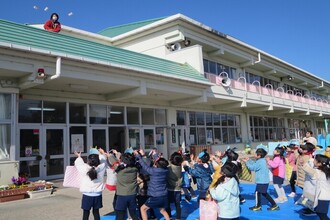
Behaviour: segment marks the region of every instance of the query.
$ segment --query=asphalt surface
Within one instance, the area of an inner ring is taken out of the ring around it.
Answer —
[[[47,197],[39,198],[30,198],[8,202],[0,203],[0,220],[81,220],[82,218],[81,199],[82,195],[79,191],[79,189],[73,188],[63,188],[61,180],[51,181],[54,182],[54,190],[53,194]],[[114,192],[110,192],[109,190],[105,189],[103,193],[103,208],[99,210],[101,216],[105,215],[113,211],[112,203],[114,195]],[[92,220],[93,217],[92,212],[89,219]]]

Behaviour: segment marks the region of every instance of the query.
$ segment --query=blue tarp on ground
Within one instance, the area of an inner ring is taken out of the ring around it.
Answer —
[[[265,198],[262,198],[262,211],[253,212],[248,208],[255,205],[255,198],[254,194],[255,186],[254,184],[241,184],[241,192],[242,196],[246,199],[245,203],[241,204],[241,215],[240,219],[243,220],[296,220],[300,219],[307,220],[315,220],[320,219],[316,216],[305,216],[301,215],[301,210],[303,207],[299,205],[294,205],[295,201],[299,198],[302,192],[301,189],[297,188],[297,197],[293,198],[288,197],[289,201],[285,203],[277,204],[280,206],[280,210],[276,211],[267,211],[267,207],[269,207]],[[181,202],[182,210],[182,219],[193,220],[199,217],[199,211],[196,199],[195,201],[188,203],[184,201]],[[114,212],[109,214],[101,217],[101,220],[114,220],[115,218]],[[270,195],[274,198],[276,197],[276,193],[272,185],[270,185],[269,190]],[[285,186],[285,191],[290,194],[290,190],[289,186]],[[159,212],[156,211],[158,219],[165,219],[160,217]],[[174,206],[170,206],[172,207],[172,217],[175,212]],[[105,206],[110,204],[102,204]]]

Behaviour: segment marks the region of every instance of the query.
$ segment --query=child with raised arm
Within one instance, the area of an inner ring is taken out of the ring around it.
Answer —
[[[274,201],[278,203],[281,203],[289,201],[288,200],[285,193],[283,186],[285,175],[285,159],[284,155],[285,151],[285,148],[279,146],[274,149],[273,154],[274,156],[272,160],[268,157],[266,157],[267,162],[271,169],[273,176],[273,182],[275,190],[278,196]]]
[[[265,197],[271,204],[271,207],[267,208],[268,212],[269,211],[279,210],[279,207],[272,198],[267,192],[270,180],[269,177],[269,171],[265,157],[268,153],[262,148],[260,148],[256,150],[255,155],[256,161],[254,161],[248,158],[245,158],[244,161],[246,161],[246,165],[248,169],[255,172],[255,176],[256,188],[255,192],[256,200],[256,205],[252,207],[249,208],[250,210],[255,211],[261,211],[262,207],[261,206],[261,195]]]
[[[93,208],[93,212],[94,220],[100,220],[100,216],[99,209],[103,207],[102,200],[102,192],[105,186],[104,181],[104,176],[106,168],[106,158],[102,149],[97,150],[96,148],[92,148],[89,153],[86,164],[81,157],[81,153],[75,152],[73,153],[78,157],[75,161],[75,165],[77,169],[81,176],[81,181],[80,192],[82,192],[82,200],[81,207],[83,210],[83,220],[88,220],[89,218],[91,208]]]
[[[169,165],[168,161],[161,157],[157,159],[152,167],[145,163],[141,156],[141,155],[145,155],[144,154],[143,150],[138,150],[140,151],[135,150],[134,153],[135,156],[141,166],[150,176],[150,180],[148,184],[148,189],[147,193],[149,197],[145,203],[140,209],[142,218],[144,220],[148,220],[147,211],[151,208],[159,208],[161,214],[164,216],[165,220],[171,220],[166,210],[167,207],[168,209],[167,182],[166,180],[168,172],[168,165]]]
[[[109,163],[114,164],[115,172],[117,173],[117,177],[116,192],[114,200],[114,207],[116,215],[116,220],[125,220],[126,212],[128,209],[130,217],[134,220],[138,220],[137,211],[136,213],[137,205],[136,201],[137,191],[137,177],[138,169],[135,165],[135,158],[133,154],[133,149],[127,148],[124,153],[120,157],[119,161],[114,155],[109,153],[107,154]],[[112,150],[114,154],[118,153],[114,150]]]
[[[197,189],[199,190],[199,194],[198,201],[201,199],[205,200],[206,198],[207,192],[210,185],[212,181],[212,175],[214,170],[212,164],[208,163],[210,158],[209,154],[208,154],[206,148],[205,150],[198,154],[198,161],[193,167],[193,168],[189,167],[187,163],[184,164],[184,168],[191,176],[196,178],[197,184]]]
[[[316,213],[319,217],[320,220],[329,220],[329,217],[327,215],[329,209],[330,195],[330,159],[324,155],[317,154],[314,159],[313,164],[314,168],[307,162],[302,158],[300,158],[299,163],[306,174],[307,175],[311,176],[316,180],[315,197],[313,206]]]
[[[181,190],[182,180],[181,167],[183,160],[182,156],[179,152],[174,152],[170,157],[170,164],[168,168],[169,170],[167,177],[168,197],[169,201],[169,205],[167,209],[166,210],[170,217],[171,217],[171,211],[170,204],[173,203],[175,204],[176,215],[175,220],[180,220],[181,218],[181,208],[180,204],[181,198]]]
[[[221,175],[214,184],[214,188],[211,188],[210,191],[211,197],[217,201],[218,209],[218,220],[238,220],[240,215],[240,206],[239,208],[240,202],[239,195],[240,193],[238,184],[237,173],[237,166],[233,163],[225,163],[221,168]]]

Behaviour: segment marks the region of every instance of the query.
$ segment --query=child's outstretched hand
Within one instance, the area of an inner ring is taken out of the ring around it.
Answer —
[[[81,157],[81,152],[78,152],[76,151],[74,152],[75,156],[80,157]]]
[[[103,154],[101,155],[105,154],[105,151],[101,148],[99,148],[98,150],[100,154]]]

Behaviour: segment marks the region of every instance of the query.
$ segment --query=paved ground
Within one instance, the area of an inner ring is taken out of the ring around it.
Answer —
[[[82,209],[80,208],[81,202],[81,194],[78,189],[72,188],[63,188],[62,181],[54,181],[54,183],[56,190],[52,196],[48,197],[32,199],[28,199],[20,200],[9,202],[0,203],[0,220],[82,220]],[[112,204],[114,193],[104,189],[103,196],[103,208],[99,211],[102,216],[107,214],[113,211]],[[91,214],[90,219],[93,219]]]

